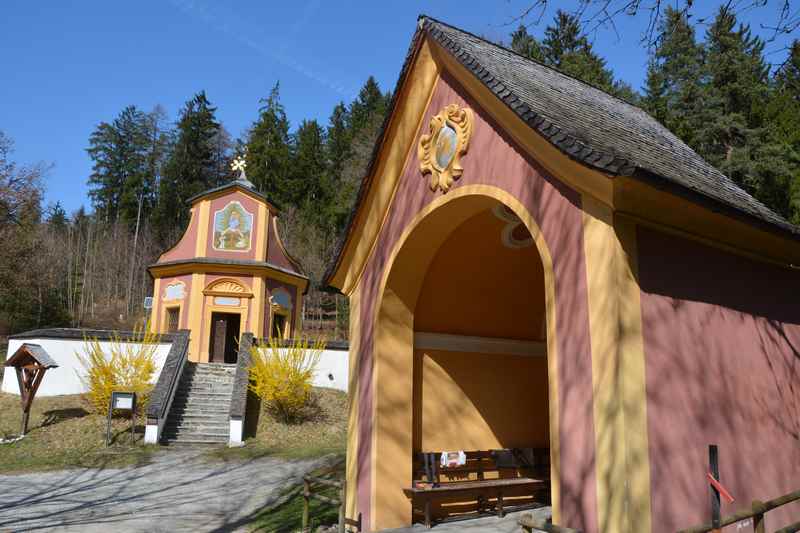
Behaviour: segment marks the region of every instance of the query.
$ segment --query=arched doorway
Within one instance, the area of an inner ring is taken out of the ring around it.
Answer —
[[[359,492],[369,490],[372,526],[377,529],[411,523],[411,507],[402,490],[411,484],[413,452],[421,451],[549,446],[553,471],[551,491],[555,511],[558,507],[558,439],[554,289],[551,257],[532,217],[518,201],[500,189],[481,185],[459,188],[433,202],[408,225],[391,256],[380,290],[376,315],[374,380],[376,384],[371,479],[368,487],[359,485]]]

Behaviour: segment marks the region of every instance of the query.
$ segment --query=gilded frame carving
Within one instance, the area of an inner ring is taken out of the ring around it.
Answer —
[[[455,104],[450,104],[431,119],[429,126],[429,133],[422,135],[418,145],[418,154],[422,175],[431,174],[429,185],[432,191],[439,189],[445,194],[454,182],[464,173],[459,158],[467,152],[474,123],[474,114],[470,108],[462,108]]]

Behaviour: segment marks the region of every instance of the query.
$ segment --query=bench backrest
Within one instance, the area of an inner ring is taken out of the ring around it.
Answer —
[[[414,482],[426,482],[445,483],[449,481],[463,481],[467,479],[476,479],[481,480],[496,477],[507,477],[510,471],[515,475],[524,471],[536,476],[549,476],[550,462],[550,454],[548,448],[522,448],[518,449],[486,450],[465,451],[466,461],[463,466],[449,467],[440,467],[441,452],[430,452],[414,453],[413,470]],[[426,469],[425,462],[426,453],[433,461],[434,468]],[[429,479],[428,470],[431,470],[433,479]]]

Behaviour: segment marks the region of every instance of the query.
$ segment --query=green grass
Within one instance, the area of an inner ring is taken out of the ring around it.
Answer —
[[[6,339],[0,339],[0,384],[2,384],[4,373],[5,367],[3,366],[5,361],[7,357],[8,343]]]
[[[337,390],[325,388],[314,388],[312,402],[307,410],[305,422],[297,424],[287,424],[278,421],[262,410],[259,415],[257,429],[254,436],[246,439],[245,446],[238,448],[221,448],[210,450],[207,455],[211,458],[222,460],[235,460],[250,459],[267,456],[275,456],[288,459],[299,459],[319,457],[330,454],[343,455],[345,450],[347,427],[347,394]],[[254,414],[248,411],[248,418]]]
[[[300,530],[302,523],[303,500],[302,493],[302,485],[286,488],[276,502],[260,511],[250,526],[251,530],[255,532],[284,533],[292,533]],[[338,519],[338,508],[311,498],[309,506],[310,525],[312,531],[319,526],[335,524]],[[340,461],[332,468],[325,468],[311,473],[312,476],[340,479],[344,477],[344,462]],[[338,489],[331,487],[318,487],[311,490],[332,498],[339,498]]]
[[[35,471],[85,467],[108,468],[147,463],[151,455],[156,452],[156,447],[140,445],[144,434],[141,426],[137,427],[134,443],[130,445],[130,419],[113,419],[112,434],[118,444],[109,448],[105,447],[106,415],[92,414],[89,406],[79,394],[35,398],[32,407],[28,433],[22,440],[12,444],[0,444],[0,473],[19,473]],[[21,411],[19,395],[0,393],[0,437],[8,438],[19,434],[21,427]]]

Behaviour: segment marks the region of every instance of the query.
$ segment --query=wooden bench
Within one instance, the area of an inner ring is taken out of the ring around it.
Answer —
[[[412,519],[421,514],[426,526],[430,528],[434,524],[431,505],[433,499],[454,496],[472,497],[477,503],[477,510],[454,518],[460,518],[493,512],[502,517],[504,513],[539,506],[549,499],[550,476],[549,449],[536,448],[513,450],[485,450],[465,452],[466,462],[463,466],[441,467],[439,463],[442,452],[428,452],[415,454],[413,465],[414,470],[412,486],[403,490],[412,503]],[[516,497],[522,492],[530,500],[521,505],[504,505],[504,496],[513,493]],[[533,498],[541,495],[540,502],[532,502]]]

